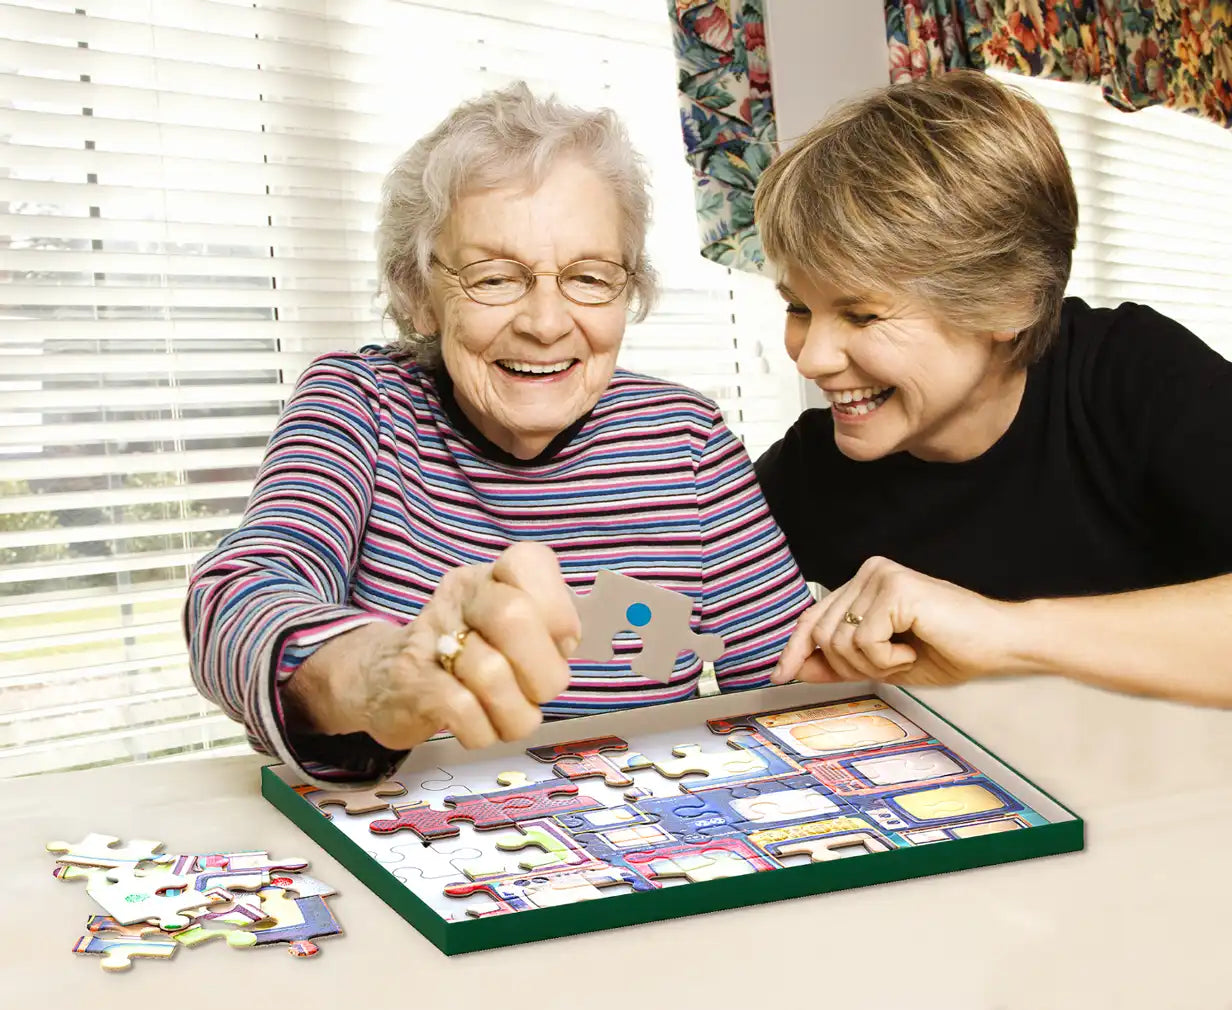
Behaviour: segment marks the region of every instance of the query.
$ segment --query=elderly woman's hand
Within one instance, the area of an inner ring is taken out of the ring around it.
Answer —
[[[948,582],[926,576],[887,559],[874,556],[863,564],[853,579],[830,593],[801,616],[782,654],[772,680],[780,684],[795,680],[810,682],[873,680],[912,685],[954,684],[992,672],[1015,672],[1024,662],[1014,647],[1022,632],[1016,604],[989,599]]]
[[[335,664],[328,696],[336,711],[328,721],[349,731],[361,730],[395,751],[413,747],[442,730],[450,731],[466,748],[482,748],[498,741],[512,741],[529,735],[542,721],[540,705],[560,695],[570,683],[568,658],[580,637],[579,620],[553,551],[540,543],[524,542],[508,547],[494,563],[460,567],[448,572],[421,613],[408,625],[374,624],[331,641],[333,658],[317,653],[313,661]],[[470,629],[449,673],[440,664],[436,650],[439,637]],[[335,660],[349,638],[351,654],[345,673]],[[319,701],[312,706],[321,716],[324,705]]]

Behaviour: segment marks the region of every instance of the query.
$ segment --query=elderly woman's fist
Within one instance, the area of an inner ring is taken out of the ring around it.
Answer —
[[[521,542],[506,549],[494,563],[460,567],[448,572],[419,616],[404,627],[386,623],[371,624],[327,643],[309,662],[319,670],[328,667],[339,720],[350,731],[364,731],[385,747],[400,751],[414,746],[445,729],[467,748],[481,748],[499,741],[519,740],[532,733],[543,720],[539,706],[563,693],[569,683],[568,657],[580,638],[579,620],[552,549],[536,542]]]

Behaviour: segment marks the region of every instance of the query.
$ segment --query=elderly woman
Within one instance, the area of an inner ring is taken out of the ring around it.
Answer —
[[[787,304],[786,347],[800,374],[820,387],[831,409],[808,411],[756,465],[763,490],[806,577],[832,590],[800,622],[774,680],[878,679],[910,684],[954,683],[991,673],[1052,673],[1115,689],[1216,705],[1232,705],[1232,366],[1183,327],[1140,304],[1100,310],[1065,295],[1077,225],[1077,202],[1065,156],[1045,113],[1028,98],[977,72],[960,72],[884,89],[830,116],[769,168],[756,195],[757,221]]]
[[[400,158],[385,182],[378,252],[392,317],[403,336],[397,347],[326,355],[307,368],[273,434],[242,524],[201,561],[191,580],[184,621],[199,690],[245,724],[255,746],[295,766],[309,782],[373,779],[388,773],[417,744],[444,728],[471,749],[523,737],[548,718],[683,699],[695,691],[702,661],[682,653],[666,686],[631,674],[627,657],[636,644],[618,641],[613,662],[568,662],[581,633],[568,588],[588,592],[603,567],[687,594],[696,602],[695,630],[722,635],[727,649],[715,668],[723,689],[763,686],[810,596],[762,499],[749,459],[712,402],[685,388],[615,368],[627,318],[646,313],[656,284],[644,250],[649,211],[646,177],[614,115],[571,108],[516,86],[462,106]]]

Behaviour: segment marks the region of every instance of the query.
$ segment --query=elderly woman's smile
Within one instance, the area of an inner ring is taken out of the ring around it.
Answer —
[[[621,211],[611,188],[594,168],[574,158],[564,158],[532,189],[523,182],[470,190],[459,197],[436,243],[428,308],[420,325],[440,332],[442,360],[452,379],[458,405],[479,431],[501,449],[528,460],[540,454],[556,436],[592,409],[611,381],[626,324],[629,272],[623,265]]]

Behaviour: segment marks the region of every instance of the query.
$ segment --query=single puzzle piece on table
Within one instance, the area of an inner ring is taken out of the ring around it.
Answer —
[[[654,761],[643,755],[634,755],[625,765],[626,769],[635,770],[652,767],[665,777],[676,779],[693,774],[703,775],[713,779],[723,779],[746,775],[754,775],[767,770],[767,763],[754,752],[745,748],[736,740],[728,740],[730,753],[704,752],[700,744],[684,744],[673,748],[674,759]]]
[[[528,748],[526,753],[544,763],[552,764],[556,776],[571,780],[601,777],[607,785],[615,788],[633,786],[633,781],[618,764],[604,755],[628,752],[628,742],[618,737],[610,736],[559,744]]]
[[[72,949],[75,953],[97,955],[102,955],[101,968],[110,972],[129,970],[132,966],[132,958],[171,958],[179,947],[174,939],[136,936],[110,936],[90,933],[78,938]]]
[[[703,660],[714,662],[724,653],[722,636],[714,634],[697,634],[689,627],[694,601],[688,596],[605,569],[599,569],[591,593],[584,595],[573,594],[582,629],[582,638],[573,654],[573,658],[596,661],[610,661],[614,655],[612,640],[616,634],[627,631],[637,633],[642,639],[643,649],[630,660],[631,669],[640,676],[663,683],[669,682],[680,652],[691,651]]]
[[[198,891],[193,887],[194,877],[155,871],[149,872],[120,868],[108,870],[101,881],[97,876],[88,883],[88,893],[106,912],[122,924],[129,925],[144,921],[159,923],[164,929],[173,930],[185,928],[197,911],[209,905],[232,900],[231,892],[220,888]]]
[[[408,792],[405,785],[395,780],[389,780],[374,787],[366,789],[335,791],[324,791],[307,795],[309,799],[320,809],[328,805],[343,805],[348,815],[356,815],[390,808],[390,798],[404,795]]]
[[[476,830],[509,827],[520,821],[536,819],[557,814],[597,808],[602,805],[591,797],[578,796],[578,787],[571,783],[553,780],[503,791],[474,795],[451,795],[444,798],[447,810],[436,810],[422,800],[394,807],[395,819],[373,821],[368,829],[375,834],[385,834],[404,829],[411,830],[421,838],[429,841],[458,836],[459,830],[453,821],[469,821]]]
[[[506,771],[497,775],[497,783],[505,787],[517,787],[530,785],[532,783],[528,776],[523,772],[519,771]]]
[[[161,855],[162,843],[155,840],[135,839],[121,845],[118,837],[89,832],[80,842],[51,841],[46,844],[47,851],[56,854],[57,863],[86,867],[113,868],[126,866],[135,867],[143,861],[162,862],[170,861],[173,857],[169,855]]]

